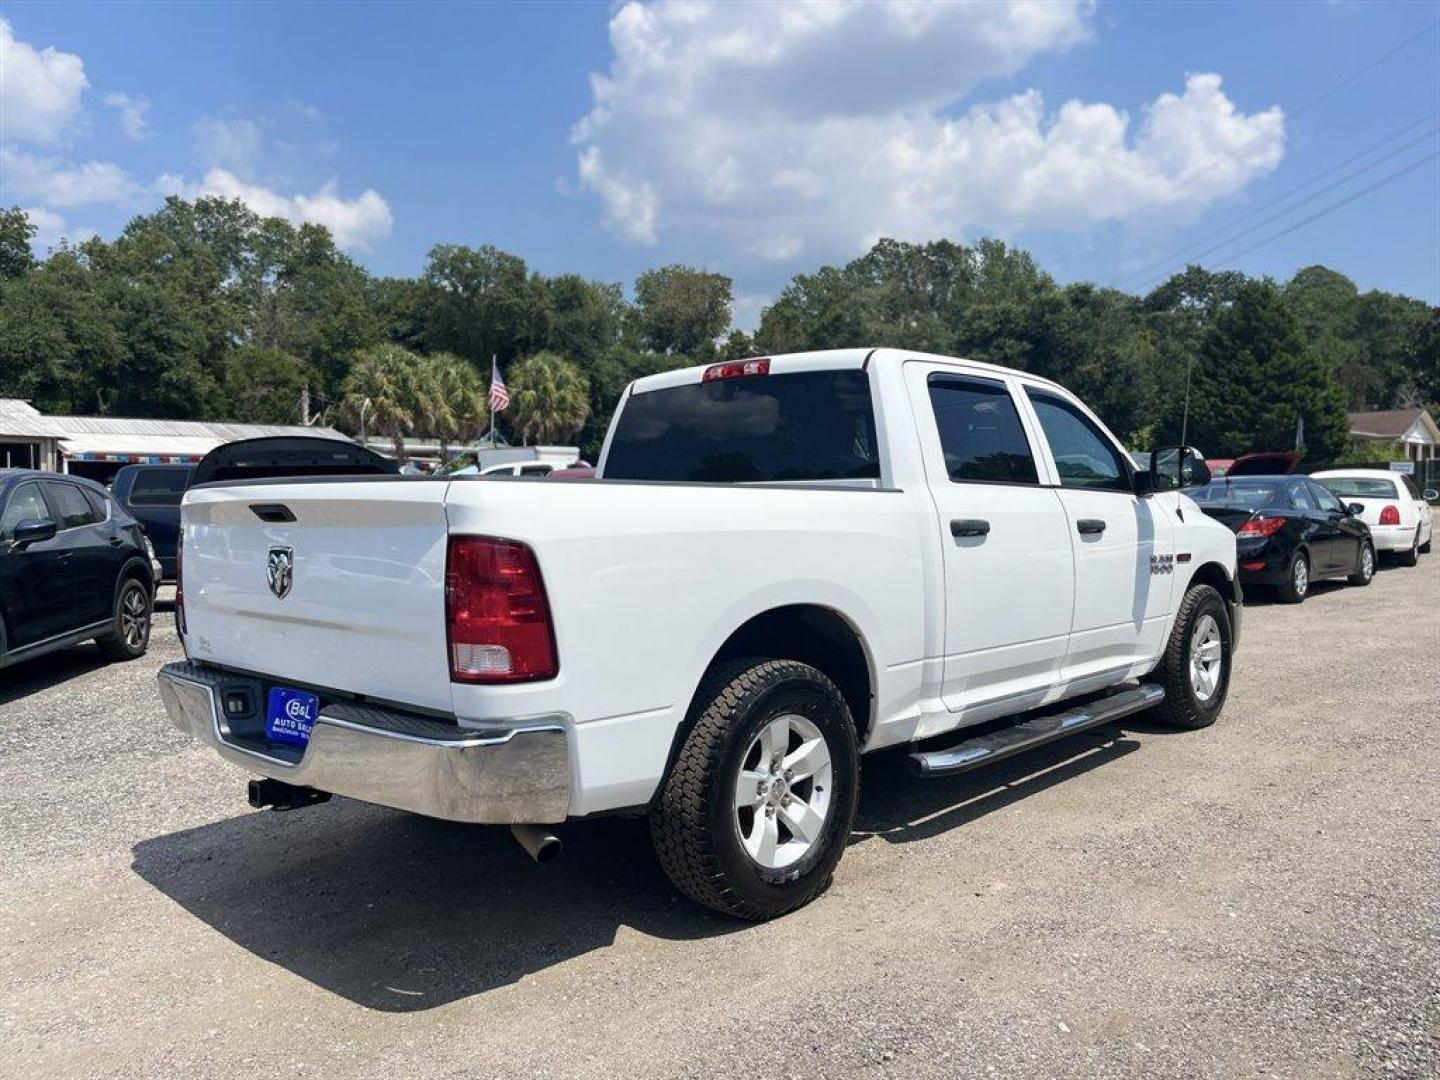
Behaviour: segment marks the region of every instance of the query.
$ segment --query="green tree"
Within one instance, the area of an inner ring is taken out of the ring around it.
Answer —
[[[425,343],[430,351],[454,352],[475,364],[478,370],[487,370],[493,355],[503,363],[538,345],[543,335],[547,297],[542,280],[528,276],[524,260],[487,245],[477,249],[456,245],[439,245],[431,250],[422,279],[426,288]]]
[[[343,380],[339,412],[341,421],[352,427],[363,439],[374,432],[391,438],[397,456],[404,457],[403,438],[412,431],[416,420],[414,408],[418,357],[398,345],[382,344],[360,352]]]
[[[576,365],[553,353],[539,352],[512,365],[507,382],[511,394],[512,428],[526,443],[562,443],[575,437],[582,429],[590,409],[588,380]]]
[[[1348,434],[1343,391],[1331,372],[1307,348],[1299,323],[1275,285],[1268,281],[1249,281],[1239,287],[1230,305],[1217,313],[1204,335],[1193,374],[1187,440],[1208,454],[1233,456],[1263,450],[1289,449],[1293,444],[1297,421],[1303,419],[1309,460],[1333,460],[1344,452]],[[1175,406],[1165,421],[1164,441],[1179,439],[1180,410]]]
[[[222,415],[239,422],[270,424],[297,424],[301,422],[301,397],[311,379],[307,370],[295,356],[280,349],[262,346],[243,346],[230,351],[224,358],[221,380]]]
[[[420,427],[423,432],[439,440],[442,462],[449,459],[449,447],[452,442],[467,442],[476,438],[488,424],[489,414],[486,390],[473,366],[456,356],[442,353],[424,358],[419,364],[415,409],[422,417]]]
[[[640,339],[645,347],[655,352],[669,354],[693,354],[708,346],[725,331],[729,324],[732,299],[730,279],[726,276],[681,265],[670,265],[643,273],[635,280],[636,318]]]
[[[0,282],[21,276],[33,269],[36,263],[31,246],[36,230],[27,213],[16,205],[8,210],[0,210]]]

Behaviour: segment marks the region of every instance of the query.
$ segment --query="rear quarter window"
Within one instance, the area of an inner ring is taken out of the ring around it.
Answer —
[[[675,386],[631,395],[620,413],[603,470],[605,478],[730,483],[878,480],[881,474],[868,376],[859,369],[754,376]]]

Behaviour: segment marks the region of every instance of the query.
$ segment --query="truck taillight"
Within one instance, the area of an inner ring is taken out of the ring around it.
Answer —
[[[1238,531],[1238,536],[1245,537],[1271,537],[1287,523],[1285,517],[1261,517],[1257,515],[1244,523]]]
[[[702,375],[702,383],[725,379],[768,375],[771,361],[767,358],[723,363],[707,367]]]
[[[1400,525],[1400,516],[1398,508],[1393,505],[1387,505],[1381,511],[1378,524],[1383,525]]]
[[[186,626],[184,610],[183,575],[183,526],[177,539],[176,558],[176,588],[174,610],[177,632],[183,637],[186,632]]]
[[[521,542],[490,537],[453,536],[448,543],[445,593],[449,659],[452,681],[476,683],[505,683],[549,679],[557,675],[558,661],[549,609],[543,582],[533,551]]]

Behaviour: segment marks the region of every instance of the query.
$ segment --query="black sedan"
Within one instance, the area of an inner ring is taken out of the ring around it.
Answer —
[[[1230,527],[1237,535],[1237,560],[1243,585],[1274,586],[1284,602],[1300,603],[1308,593],[1312,580],[1344,576],[1352,585],[1369,585],[1376,567],[1375,549],[1369,528],[1360,518],[1359,504],[1345,505],[1322,485],[1301,475],[1223,477],[1188,493],[1206,513]]]
[[[98,483],[53,473],[0,469],[0,668],[91,639],[98,641],[102,654],[112,659],[135,659],[148,647],[155,586],[149,548],[139,525]]]

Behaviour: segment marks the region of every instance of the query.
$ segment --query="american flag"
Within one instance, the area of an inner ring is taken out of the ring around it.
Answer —
[[[509,392],[499,371],[496,360],[492,357],[492,375],[489,392],[489,406],[492,412],[499,412],[507,408],[510,402]]]

